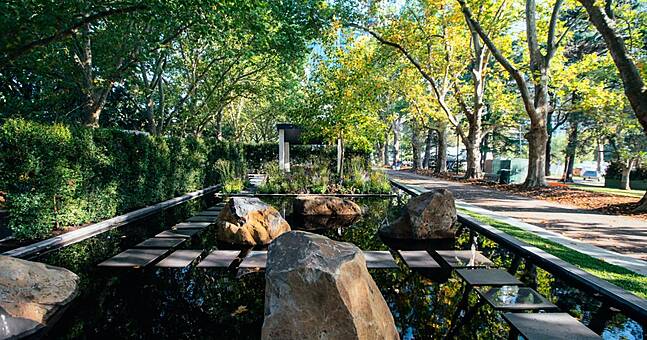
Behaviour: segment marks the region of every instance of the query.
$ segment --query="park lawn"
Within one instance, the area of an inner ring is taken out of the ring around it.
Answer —
[[[595,276],[610,282],[642,298],[647,299],[647,277],[636,273],[627,269],[592,257],[562,245],[546,239],[519,228],[492,218],[479,215],[463,209],[459,210],[480,221],[488,224],[514,237],[549,253],[565,261],[570,263]]]
[[[614,188],[601,187],[585,185],[576,183],[574,184],[569,184],[569,187],[577,189],[608,194],[640,198],[644,197],[645,191],[637,190],[625,190]]]

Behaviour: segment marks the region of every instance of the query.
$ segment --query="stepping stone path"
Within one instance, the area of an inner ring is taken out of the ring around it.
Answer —
[[[99,266],[105,267],[141,268],[152,264],[195,235],[205,229],[217,219],[217,216],[193,216],[186,222],[180,223],[176,225],[170,230],[166,230],[157,234],[154,238],[148,239],[138,244],[132,249],[127,250],[107,260],[100,263]],[[179,250],[164,260],[160,261],[159,267],[185,267],[193,261],[198,258],[202,251],[194,250]],[[222,203],[216,206],[208,209],[208,214],[213,214],[214,209],[222,209]],[[208,219],[204,221],[192,221],[192,219]]]
[[[399,268],[392,255],[389,251],[363,251],[366,260],[367,268],[372,269],[392,269]]]
[[[160,257],[170,252],[170,249],[129,249],[105,261],[101,262],[98,266],[105,267],[114,267],[137,268],[142,268],[154,262]]]
[[[239,266],[239,268],[265,268],[267,261],[267,251],[250,251],[243,259],[242,263]]]
[[[170,248],[174,248],[185,242],[187,238],[168,238],[150,238],[136,245],[135,244],[135,248],[159,248],[163,249]]]
[[[156,238],[184,238],[189,239],[201,231],[203,230],[201,229],[179,229],[177,230],[168,230],[158,233],[160,234],[155,235]]]
[[[426,250],[420,250],[410,251],[400,250],[399,253],[409,268],[426,269],[437,269],[441,268],[441,267]]]
[[[184,222],[182,223],[177,224],[171,228],[174,230],[179,229],[203,229],[207,227],[213,223],[205,222]]]
[[[476,288],[477,293],[486,300],[486,302],[496,310],[556,310],[558,307],[546,299],[533,289],[528,287],[508,286],[503,286],[501,287],[482,287]]]
[[[218,217],[219,216],[205,216],[195,215],[195,216],[188,218],[187,221],[192,222],[207,222],[214,223],[217,221]]]
[[[199,263],[197,267],[202,268],[211,268],[215,267],[222,268],[228,268],[232,263],[237,258],[240,253],[240,250],[216,250],[211,252],[208,256]]]
[[[456,270],[457,274],[470,286],[520,286],[524,284],[514,276],[501,269],[494,269],[477,268],[473,269],[460,269]]]
[[[202,252],[201,250],[177,250],[156,264],[156,267],[175,268],[183,268],[188,266],[200,256]]]
[[[494,266],[494,263],[484,256],[480,251],[462,250],[438,250],[436,252],[443,261],[448,267],[455,268],[487,267]]]
[[[207,210],[205,211],[200,212],[195,216],[217,216],[220,214],[220,210],[210,210],[212,211]]]
[[[514,330],[529,340],[543,339],[586,340],[600,339],[602,338],[585,326],[576,319],[566,313],[534,313],[530,314],[524,313],[506,313],[502,315]]]

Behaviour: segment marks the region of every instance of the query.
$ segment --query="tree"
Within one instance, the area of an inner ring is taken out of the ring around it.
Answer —
[[[167,130],[169,123],[182,125],[178,130],[199,133],[211,116],[216,117],[236,98],[249,93],[250,79],[261,79],[260,71],[285,69],[288,73],[302,65],[310,41],[330,23],[330,11],[322,1],[294,0],[279,2],[258,0],[223,2],[215,4],[194,0],[153,0],[141,5],[123,1],[64,1],[59,4],[50,1],[28,2],[23,8],[14,3],[3,5],[7,12],[2,12],[0,27],[11,33],[0,39],[0,75],[7,81],[0,85],[0,98],[4,115],[33,116],[46,121],[79,122],[96,128],[102,121],[117,122],[122,118],[112,117],[101,119],[105,108],[120,115],[133,113],[140,117],[123,117],[131,125],[143,119],[148,131],[158,133]],[[189,117],[189,113],[203,113],[197,117]],[[112,101],[113,97],[130,102]]]
[[[526,0],[525,7],[526,40],[528,49],[530,76],[526,77],[531,81],[534,91],[533,95],[530,94],[526,78],[521,72],[501,51],[495,44],[488,33],[474,16],[464,0],[457,0],[461,6],[463,13],[479,35],[485,44],[492,52],[495,58],[506,70],[515,81],[523,101],[525,110],[531,122],[530,131],[525,135],[528,142],[528,174],[524,183],[525,187],[546,186],[545,172],[546,144],[548,138],[546,124],[547,116],[551,108],[549,94],[550,64],[567,30],[558,37],[557,33],[559,18],[559,12],[564,0],[556,0],[553,5],[546,35],[545,52],[542,52],[538,39],[537,18],[537,7],[534,0]]]
[[[647,134],[647,89],[638,69],[632,60],[628,51],[624,40],[615,29],[616,25],[615,18],[611,6],[611,0],[607,1],[608,6],[604,10],[596,5],[594,0],[578,0],[586,10],[589,15],[589,19],[603,38],[608,48],[622,80],[625,94],[646,136]],[[647,211],[647,192],[639,203],[636,211]]]
[[[388,92],[384,82],[388,79],[381,68],[373,67],[379,55],[376,54],[376,46],[363,37],[356,39],[352,36],[342,36],[336,46],[331,47],[311,62],[314,68],[307,85],[306,102],[302,110],[291,112],[292,121],[304,127],[311,133],[322,137],[332,144],[340,140],[343,145],[350,145],[358,149],[370,150],[381,137],[386,129],[384,122],[380,120],[381,94]]]

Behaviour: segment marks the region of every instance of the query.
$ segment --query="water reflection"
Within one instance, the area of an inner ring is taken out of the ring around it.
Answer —
[[[95,267],[97,263],[181,220],[193,212],[205,207],[205,203],[195,202],[192,206],[186,205],[138,224],[121,228],[45,256],[41,260],[73,270],[81,276],[83,292],[48,336],[52,338],[174,338],[259,339],[263,320],[265,280],[263,272],[250,271],[241,276],[236,270],[195,268],[175,269],[151,269],[135,271],[107,271]],[[451,326],[451,317],[457,311],[464,287],[461,281],[448,270],[438,271],[411,271],[396,257],[401,268],[397,270],[370,270],[388,305],[403,339],[427,339],[444,337]],[[377,233],[379,226],[398,217],[402,203],[394,199],[364,199],[358,201],[366,213],[358,220],[349,225],[316,231],[335,240],[350,242],[365,250],[388,250],[389,248]],[[588,324],[600,306],[599,302],[540,269],[534,269],[522,262],[519,267],[520,277],[526,284],[536,282],[538,292],[557,305]],[[507,338],[509,328],[496,311],[486,305],[473,310],[474,316],[467,322],[457,327],[456,338]],[[494,242],[480,237],[474,245],[470,240],[470,232],[462,231],[453,243],[423,244],[421,249],[471,249],[472,245],[493,261],[495,266],[508,267],[512,264],[513,254],[497,246]],[[638,324],[617,313],[606,326],[603,337],[611,339],[624,337],[642,339],[642,330]],[[185,247],[193,249],[213,249],[218,248],[212,229]],[[288,200],[267,200],[288,215],[292,206]],[[477,294],[469,294],[468,306],[475,306],[478,299]],[[396,247],[412,245],[391,245]]]

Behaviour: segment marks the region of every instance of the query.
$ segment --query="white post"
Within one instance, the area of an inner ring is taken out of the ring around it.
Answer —
[[[286,172],[290,172],[290,144],[289,142],[285,142],[284,145],[284,157],[285,155],[284,163],[284,167]]]
[[[284,143],[285,138],[285,134],[283,129],[279,129],[279,140],[278,144],[279,148],[279,168],[282,170],[286,169],[285,168],[284,159],[285,161],[285,141]]]

